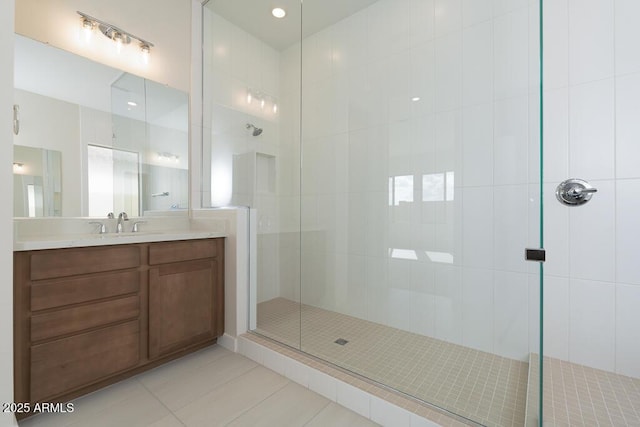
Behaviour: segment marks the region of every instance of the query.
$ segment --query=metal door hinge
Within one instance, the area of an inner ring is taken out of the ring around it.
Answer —
[[[541,248],[526,248],[525,251],[525,260],[529,261],[540,262],[545,262],[546,258],[546,253],[545,249]]]

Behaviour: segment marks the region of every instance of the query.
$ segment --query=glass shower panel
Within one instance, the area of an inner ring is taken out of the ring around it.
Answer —
[[[300,249],[301,350],[470,420],[487,425],[525,425],[528,397],[532,397],[540,384],[528,381],[531,355],[539,353],[539,265],[524,261],[523,248],[540,246],[539,4],[535,2],[494,2],[492,7],[480,7],[477,2],[383,0],[366,2],[340,18],[308,33],[303,26],[314,25],[324,10],[346,5],[341,1],[307,0],[303,3]],[[533,402],[528,411],[535,415]]]
[[[202,186],[207,189],[203,201],[204,206],[249,206],[257,211],[257,261],[256,288],[250,290],[250,329],[296,348],[300,346],[300,81],[300,3],[291,1],[284,19],[275,18],[261,0],[211,0],[203,7],[204,54],[203,133],[203,170],[207,173]]]

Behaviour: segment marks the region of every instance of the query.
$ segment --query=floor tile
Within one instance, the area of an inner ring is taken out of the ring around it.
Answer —
[[[244,357],[232,353],[229,355],[218,359],[197,369],[188,370],[179,378],[174,378],[156,387],[149,387],[150,391],[172,411],[175,411],[198,399],[198,398],[250,370],[256,367],[256,363]]]
[[[163,384],[172,381],[178,380],[188,373],[201,368],[223,357],[233,354],[234,353],[218,345],[214,345],[203,349],[191,354],[187,355],[151,370],[138,375],[136,378],[149,389],[158,388]]]
[[[211,391],[177,411],[175,415],[187,426],[223,426],[230,422],[287,385],[289,381],[284,377],[272,371],[261,366],[257,366],[240,376]]]
[[[323,409],[330,403],[327,399],[295,383],[290,383],[283,388],[227,425],[237,427],[271,427],[275,426],[282,427],[294,426],[298,427],[304,425],[311,420]]]
[[[377,424],[333,402],[328,405],[308,423],[304,425],[307,427],[324,427],[328,426],[335,427],[368,427],[379,426]]]

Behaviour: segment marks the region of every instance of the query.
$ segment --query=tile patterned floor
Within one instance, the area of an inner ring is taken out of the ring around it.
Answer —
[[[525,411],[528,364],[450,343],[314,307],[304,305],[282,298],[277,298],[257,305],[257,332],[351,371],[487,426],[523,426],[525,422]],[[343,346],[333,342],[340,337],[349,342]]]
[[[74,413],[62,414],[41,414],[19,422],[21,427],[78,427],[151,426],[155,427],[214,426],[254,427],[259,426],[345,426],[365,427],[378,425],[346,409],[268,369],[240,355],[215,345],[73,401],[75,408]]]
[[[568,426],[640,426],[640,379],[637,379],[552,358],[545,357],[543,369],[544,375],[544,393],[543,398],[545,426],[563,427]],[[537,405],[535,401],[538,393],[532,393],[527,409],[527,426],[535,426],[537,419]],[[530,362],[530,376],[537,379],[539,368],[539,355],[532,355]],[[531,387],[533,392],[537,388],[532,381]]]

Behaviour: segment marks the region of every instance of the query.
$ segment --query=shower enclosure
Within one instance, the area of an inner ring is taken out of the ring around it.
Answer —
[[[312,0],[280,2],[287,15],[280,19],[271,16],[271,8],[260,0],[209,0],[203,9],[204,83],[204,149],[211,191],[207,206],[246,205],[257,210],[257,286],[251,290],[251,330],[422,401],[463,420],[494,426],[536,425],[541,413],[540,360],[542,265],[524,260],[524,248],[542,248],[541,203],[541,110],[540,5],[538,1],[395,0]]]

